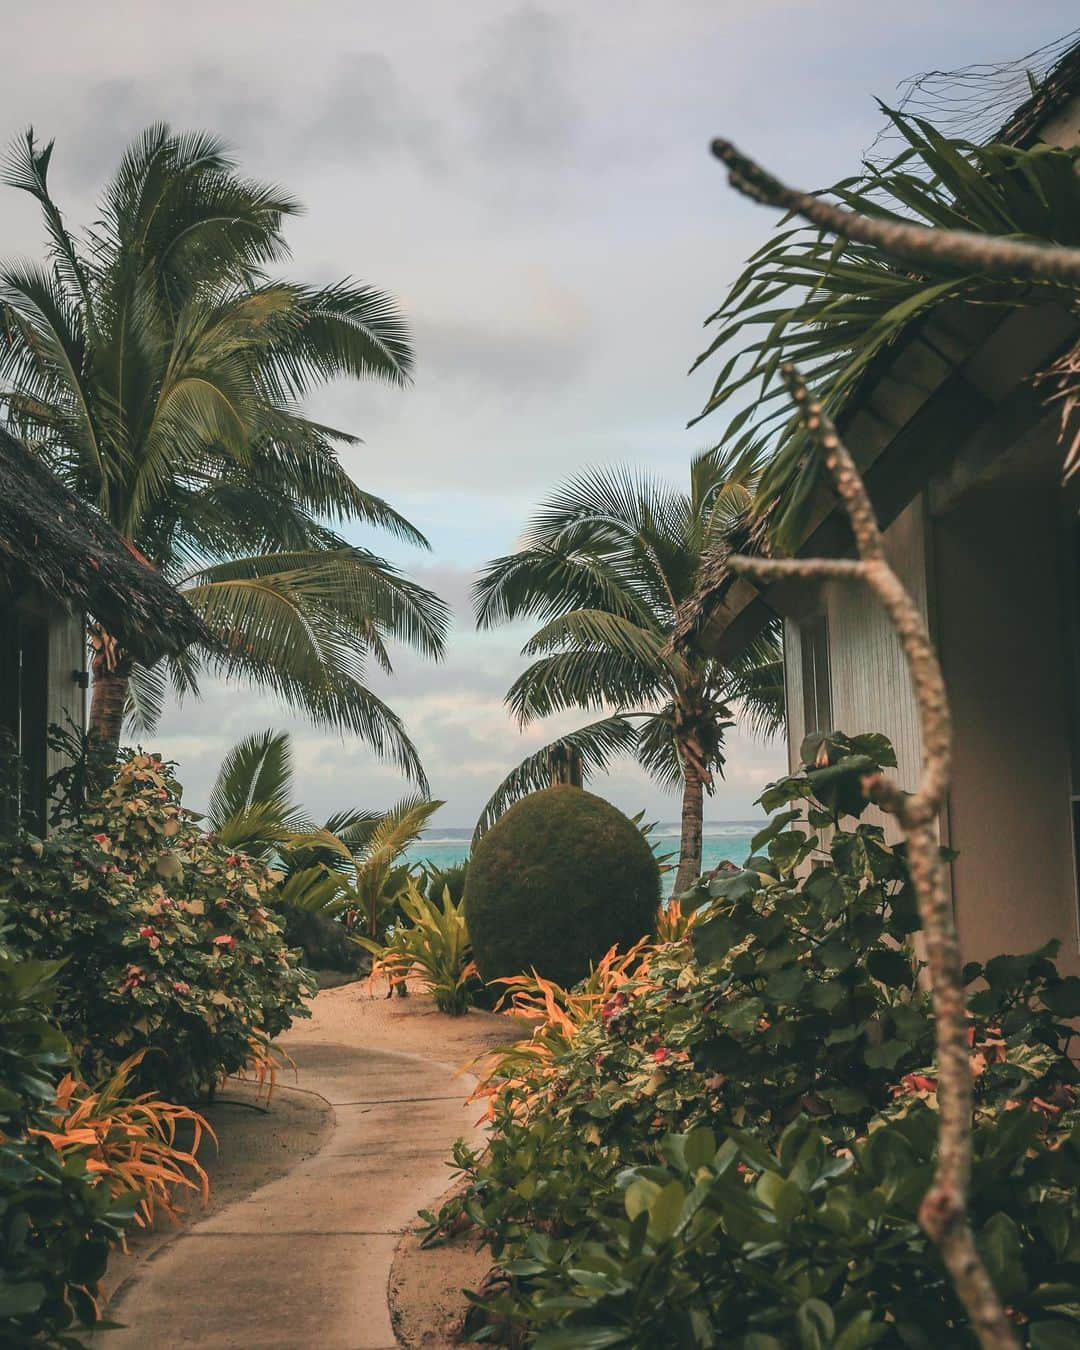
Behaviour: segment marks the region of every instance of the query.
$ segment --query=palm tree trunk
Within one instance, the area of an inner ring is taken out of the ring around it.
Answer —
[[[680,859],[674,889],[676,895],[690,888],[701,874],[703,811],[703,782],[700,773],[688,758],[684,758],[684,781],[682,801]]]
[[[122,730],[125,704],[130,675],[130,663],[124,658],[110,662],[106,646],[98,646],[94,653],[92,664],[93,681],[89,722],[89,733],[113,754],[118,750]]]

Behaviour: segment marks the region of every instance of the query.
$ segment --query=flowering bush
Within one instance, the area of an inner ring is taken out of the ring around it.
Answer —
[[[513,981],[517,1005],[543,1015],[534,1035],[497,1059],[487,1081],[495,1126],[489,1155],[482,1160],[460,1147],[456,1156],[469,1185],[431,1224],[431,1238],[466,1216],[480,1227],[508,1275],[507,1287],[482,1298],[486,1340],[535,1338],[541,1347],[729,1344],[747,1350],[819,1347],[974,1345],[939,1259],[915,1220],[937,1138],[932,1021],[909,938],[919,925],[901,850],[888,845],[880,828],[861,821],[861,776],[892,761],[884,738],[834,736],[807,741],[803,769],[765,792],[765,806],[786,808],[756,838],[745,868],[704,882],[682,901],[684,912],[701,909],[681,939],[605,960],[585,986],[569,994],[544,981]],[[1075,1067],[1065,1053],[1070,1019],[1080,1013],[1080,980],[1058,976],[1050,948],[1024,957],[1004,957],[968,968],[971,1053],[977,1103],[972,1210],[988,1266],[1029,1345],[1049,1350],[1075,1343],[1080,1326],[1080,1144]]]
[[[160,1090],[171,1101],[181,1101],[212,1089],[219,1078],[244,1066],[254,1049],[287,1028],[294,1016],[306,1015],[301,999],[315,988],[286,944],[272,906],[279,875],[265,865],[217,844],[181,806],[181,790],[169,766],[156,756],[138,753],[122,764],[116,779],[86,802],[78,818],[41,840],[23,833],[0,850],[0,878],[26,955],[64,961],[55,1013],[74,1047],[83,1076],[91,1082],[104,1078],[124,1059],[145,1050],[136,1070],[138,1088]]]

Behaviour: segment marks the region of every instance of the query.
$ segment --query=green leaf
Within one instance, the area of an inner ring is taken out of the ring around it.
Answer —
[[[673,1236],[678,1226],[686,1196],[686,1192],[679,1180],[673,1180],[656,1195],[649,1204],[649,1234],[656,1242],[665,1242]]]
[[[803,813],[797,807],[775,815],[765,827],[752,837],[751,844],[751,852],[756,853],[778,835],[791,822],[800,818]]]
[[[701,1126],[689,1132],[684,1139],[684,1159],[687,1168],[691,1173],[712,1163],[717,1151],[716,1139],[711,1129]]]
[[[1074,1322],[1057,1320],[1033,1322],[1028,1329],[1028,1344],[1031,1350],[1076,1350],[1080,1342],[1080,1332]]]
[[[34,1281],[28,1281],[17,1283],[10,1283],[3,1279],[0,1283],[0,1318],[14,1318],[28,1316],[37,1311],[45,1297],[46,1291],[43,1285]]]
[[[883,948],[869,952],[866,959],[867,968],[871,976],[890,989],[911,987],[913,980],[912,964],[910,955],[902,950]]]
[[[1008,1303],[1021,1296],[1028,1286],[1023,1263],[1023,1246],[1020,1234],[1014,1221],[1008,1214],[998,1211],[984,1224],[977,1234],[977,1245],[991,1278],[1000,1297]]]
[[[1059,983],[1045,990],[1042,995],[1043,1002],[1056,1016],[1067,1018],[1080,1017],[1080,976],[1068,976]]]
[[[771,974],[766,983],[765,992],[768,997],[782,1003],[794,1003],[806,982],[806,972],[799,966],[791,966]]]
[[[801,1350],[824,1350],[832,1345],[835,1332],[835,1321],[831,1308],[821,1300],[811,1299],[803,1303],[796,1312],[795,1325]]]

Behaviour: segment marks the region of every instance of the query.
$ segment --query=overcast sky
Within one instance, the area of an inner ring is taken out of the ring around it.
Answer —
[[[7,141],[30,121],[42,138],[56,137],[52,185],[74,224],[90,220],[96,193],[127,141],[153,120],[214,131],[231,141],[246,172],[280,182],[305,203],[308,214],[291,227],[292,277],[317,282],[353,275],[393,292],[414,328],[416,384],[405,392],[355,384],[322,391],[313,410],[366,441],[347,458],[353,477],[406,513],[433,542],[430,556],[359,534],[452,602],[457,616],[447,661],[436,668],[401,652],[396,676],[376,687],[408,721],[449,825],[469,825],[505,771],[554,733],[551,724],[519,734],[500,702],[520,666],[521,630],[475,635],[469,617],[469,580],[485,559],[510,551],[529,509],[559,481],[586,465],[626,461],[682,481],[689,458],[721,425],[684,426],[702,405],[708,378],[685,373],[703,343],[701,323],[773,223],[769,213],[734,196],[706,152],[710,136],[723,132],[794,182],[817,187],[853,170],[882,122],[873,98],[889,99],[902,79],[923,70],[1014,58],[1060,35],[1077,21],[1072,0],[911,0],[899,7],[844,0],[665,0],[557,0],[553,3],[319,0],[298,3],[153,0],[41,1],[7,8],[0,134]],[[314,730],[246,689],[207,688],[201,702],[168,711],[154,745],[179,762],[191,804],[199,806],[224,750],[244,733],[270,725],[294,728],[300,794],[313,811],[387,804],[404,790],[400,778],[356,743]],[[782,750],[734,735],[727,774],[707,812],[712,819],[746,818],[763,783],[782,769]],[[672,818],[678,808],[629,764],[593,786],[623,807]],[[41,230],[28,198],[5,192],[0,251],[11,257],[40,251]]]

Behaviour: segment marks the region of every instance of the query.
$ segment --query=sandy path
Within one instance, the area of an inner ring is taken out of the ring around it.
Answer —
[[[475,1012],[456,1020],[437,1014],[426,997],[372,1000],[363,984],[324,991],[314,1000],[312,1021],[297,1024],[282,1044],[298,1065],[299,1087],[320,1094],[333,1106],[334,1127],[323,1147],[280,1178],[190,1227],[140,1268],[111,1311],[127,1325],[101,1338],[108,1350],[142,1350],[153,1344],[251,1350],[389,1350],[396,1346],[386,1294],[396,1244],[416,1213],[447,1189],[449,1148],[458,1136],[478,1141],[477,1107],[463,1104],[472,1083],[460,1066],[507,1037],[508,1019]]]

